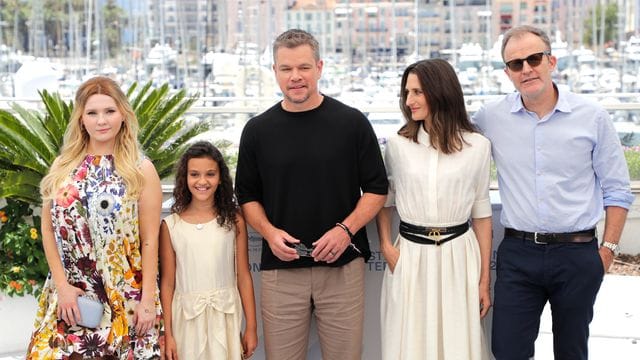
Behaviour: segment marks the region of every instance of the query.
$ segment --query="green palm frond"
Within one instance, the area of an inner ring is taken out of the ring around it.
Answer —
[[[71,114],[73,110],[73,102],[65,103],[58,93],[50,93],[45,90],[39,92],[46,109],[46,117],[45,126],[51,135],[51,139],[54,143],[55,148],[58,149],[62,146],[62,140],[68,124],[71,118]]]
[[[131,100],[129,101],[132,101],[132,95],[137,87],[138,83],[136,82],[135,82],[127,89],[126,94],[127,98]]]
[[[140,104],[148,92],[151,88],[152,83],[148,82],[141,89],[133,100],[131,100],[131,96],[133,95],[135,88],[137,88],[137,83],[134,83],[131,88],[127,91],[127,95],[130,100],[131,106],[134,110],[136,113],[136,115],[140,115],[137,111],[136,109],[140,106]]]
[[[45,171],[48,167],[45,160],[49,154],[49,150],[33,129],[18,120],[9,113],[3,111],[0,115],[0,121],[2,125],[0,128],[0,139],[1,137],[0,147],[2,151],[1,157],[19,166],[22,166],[28,169],[39,171]]]
[[[48,165],[46,160],[55,157],[57,149],[51,147],[46,138],[46,130],[42,125],[42,119],[35,113],[27,110],[15,104],[13,108],[21,117],[17,117],[6,111],[0,111],[0,121],[3,125],[0,129],[0,136],[3,140],[1,144],[5,151],[1,156],[13,158],[16,156],[28,156],[33,160],[33,164],[23,164],[29,168],[46,171]]]
[[[48,170],[59,151],[59,145],[62,140],[63,129],[66,128],[66,123],[60,124],[50,120],[48,113],[44,115],[36,110],[30,110],[14,103],[11,107],[12,112],[6,111],[0,111],[0,150],[0,198],[15,199],[34,204],[40,204],[39,189],[39,183]],[[65,109],[65,104],[57,97],[43,97],[46,109]]]
[[[166,98],[169,90],[168,83],[159,88],[151,90],[151,91],[145,98],[141,99],[139,106],[133,108],[139,119],[139,123],[141,131],[141,135],[143,135],[141,143],[143,143],[148,134],[148,127],[154,128],[157,124],[155,120],[164,114],[159,113],[158,110],[159,103]]]
[[[139,139],[146,147],[159,148],[164,143],[169,140],[172,133],[176,133],[183,129],[184,125],[184,121],[180,119],[184,114],[193,104],[197,98],[186,98],[186,91],[181,91],[170,98],[156,113],[164,115],[161,117],[154,116],[155,122],[153,127],[147,126],[145,130],[147,130],[147,139]],[[172,130],[168,128],[173,127]]]
[[[187,130],[183,132],[171,142],[169,143],[167,147],[160,150],[163,155],[156,157],[157,161],[154,163],[158,172],[160,177],[164,178],[168,176],[172,173],[175,164],[189,145],[190,140],[199,134],[210,130],[210,125],[201,122],[194,125]]]
[[[0,170],[0,176],[2,179],[2,185],[0,188],[0,198],[9,198],[23,201],[32,204],[37,204],[40,202],[39,191],[39,184],[42,177],[41,173],[32,171],[16,170]]]
[[[140,126],[139,141],[145,154],[153,161],[160,178],[165,178],[171,174],[175,164],[193,137],[212,128],[210,124],[203,122],[190,125],[185,124],[184,115],[189,108],[197,101],[197,97],[189,97],[184,89],[170,95],[168,83],[156,89],[151,89],[149,82],[142,87],[140,92],[131,100],[132,106],[137,115]],[[133,93],[127,93],[131,99]]]

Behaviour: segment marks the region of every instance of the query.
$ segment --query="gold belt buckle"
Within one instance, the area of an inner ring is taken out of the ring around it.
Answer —
[[[430,229],[427,235],[430,238],[434,238],[431,240],[435,241],[435,245],[439,245],[441,238],[441,232],[439,228],[434,228]]]

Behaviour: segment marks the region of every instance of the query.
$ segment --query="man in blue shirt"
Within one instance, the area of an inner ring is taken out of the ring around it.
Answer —
[[[502,55],[506,65],[505,71],[518,91],[495,102],[488,103],[474,115],[473,120],[492,143],[492,155],[497,167],[502,205],[501,221],[505,228],[505,237],[498,249],[493,318],[492,347],[495,358],[513,360],[528,359],[534,355],[534,343],[539,330],[540,316],[546,303],[550,302],[552,313],[555,359],[587,359],[587,343],[594,302],[604,274],[611,264],[633,197],[630,191],[628,170],[618,136],[606,111],[595,102],[557,87],[551,79],[558,60],[551,54],[550,40],[542,30],[529,26],[519,26],[508,31],[503,38]],[[606,215],[603,241],[599,245],[595,228],[605,208]]]

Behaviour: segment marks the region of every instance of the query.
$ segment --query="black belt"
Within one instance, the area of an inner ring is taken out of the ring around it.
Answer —
[[[586,243],[592,241],[596,235],[596,228],[581,231],[565,233],[543,233],[535,232],[535,233],[516,230],[511,228],[505,228],[505,236],[517,238],[532,241],[538,244],[568,243]]]
[[[467,232],[469,228],[469,223],[467,222],[459,225],[448,227],[427,227],[410,224],[403,221],[401,221],[399,227],[400,235],[409,240],[417,243],[424,244],[434,245],[438,246],[444,243],[454,239]],[[440,239],[441,236],[449,236],[443,239]]]

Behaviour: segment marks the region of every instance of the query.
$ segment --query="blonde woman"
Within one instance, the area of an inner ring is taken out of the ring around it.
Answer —
[[[162,193],[158,176],[152,163],[142,156],[137,141],[138,125],[136,117],[123,92],[113,80],[105,77],[95,77],[82,84],[76,94],[74,111],[65,133],[61,152],[41,183],[43,244],[50,271],[42,293],[27,357],[31,359],[72,359],[89,358],[148,359],[159,358],[158,327],[160,312],[157,281],[158,242]],[[80,298],[102,305],[104,310],[96,312],[100,320],[97,325],[89,325],[82,319]]]

